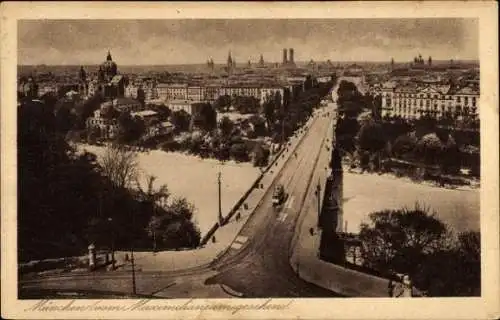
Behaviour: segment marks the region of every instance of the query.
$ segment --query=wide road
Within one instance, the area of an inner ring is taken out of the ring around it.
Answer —
[[[298,277],[290,266],[289,258],[291,254],[290,245],[294,232],[309,186],[315,187],[317,182],[311,180],[314,170],[325,170],[316,166],[320,150],[326,151],[325,144],[327,131],[331,124],[330,118],[319,116],[312,125],[302,144],[296,149],[297,157],[292,156],[275,183],[283,184],[289,196],[280,210],[273,208],[271,202],[272,192],[267,193],[261,206],[257,209],[252,217],[242,229],[238,237],[245,242],[243,247],[230,248],[228,252],[216,263],[215,268],[219,273],[210,279],[207,283],[217,283],[226,285],[239,292],[243,292],[248,297],[325,297],[334,296],[333,293],[305,282]]]
[[[317,181],[311,181],[314,173],[325,168],[316,166],[320,152],[328,152],[325,146],[331,144],[326,141],[328,130],[332,125],[331,108],[321,108],[320,115],[312,122],[304,139],[296,150],[296,156],[292,155],[287,162],[260,204],[244,226],[237,237],[238,243],[234,243],[222,256],[210,266],[188,271],[164,273],[158,272],[137,272],[137,293],[167,298],[223,298],[236,292],[244,297],[258,298],[265,297],[330,297],[339,295],[304,281],[298,277],[291,267],[289,260],[291,253],[290,246],[306,195],[310,187],[315,188]],[[82,276],[54,277],[41,281],[35,279],[21,283],[21,292],[34,292],[38,289],[46,289],[121,292],[131,291],[130,273],[120,272],[112,275],[105,273]],[[273,186],[278,183],[283,184],[288,195],[281,209],[273,208],[271,202]],[[330,117],[322,116],[326,111],[330,111]]]

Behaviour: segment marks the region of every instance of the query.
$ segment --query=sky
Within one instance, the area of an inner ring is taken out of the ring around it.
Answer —
[[[108,50],[112,53],[113,59],[119,65],[154,65],[204,63],[211,57],[215,63],[226,63],[229,50],[237,63],[257,62],[262,53],[265,61],[281,62],[283,48],[294,48],[296,61],[327,61],[390,61],[391,57],[400,62],[407,62],[420,53],[425,58],[432,56],[433,60],[479,60],[479,40],[478,19],[448,18],[400,19],[248,19],[203,20],[199,19],[167,20],[23,20],[18,22],[18,64],[23,65],[45,64],[50,65],[78,65],[98,64],[104,61]]]

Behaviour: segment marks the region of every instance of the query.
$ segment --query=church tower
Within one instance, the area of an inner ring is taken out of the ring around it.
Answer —
[[[259,66],[263,67],[264,65],[264,59],[262,54],[260,55]]]
[[[234,61],[231,55],[231,53],[229,50],[227,61],[227,67],[228,73],[232,73],[234,66]]]
[[[83,66],[81,66],[78,78],[79,78],[79,82],[78,86],[80,97],[87,97],[88,93],[88,89],[87,76],[86,72]]]

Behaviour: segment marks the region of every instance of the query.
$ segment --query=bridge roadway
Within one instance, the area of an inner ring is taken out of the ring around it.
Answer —
[[[314,172],[320,170],[326,173],[325,168],[316,166],[320,152],[328,152],[325,141],[329,126],[333,125],[331,117],[333,108],[329,107],[321,109],[320,114],[312,123],[303,141],[296,149],[296,156],[292,155],[273,184],[279,183],[283,184],[288,196],[281,209],[274,209],[271,204],[272,188],[243,227],[234,243],[218,259],[208,266],[177,272],[140,272],[136,274],[137,293],[167,298],[221,298],[228,297],[228,291],[220,288],[230,288],[230,292],[240,293],[244,297],[256,298],[271,297],[334,297],[340,295],[304,281],[298,277],[289,264],[291,252],[290,245],[295,229],[308,189],[316,187],[316,182],[311,181]],[[132,289],[131,272],[118,272],[114,273],[96,273],[84,275],[71,275],[21,281],[19,286],[21,294],[20,298],[32,296],[38,291],[46,290],[96,292],[121,292],[130,293]],[[330,110],[330,118],[323,114]]]

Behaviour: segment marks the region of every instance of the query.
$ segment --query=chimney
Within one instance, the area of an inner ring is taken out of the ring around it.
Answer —
[[[291,48],[289,50],[289,55],[290,63],[292,63],[293,65],[294,61],[294,50],[295,49]]]
[[[287,62],[287,50],[285,49],[283,49],[283,64],[286,64]]]

